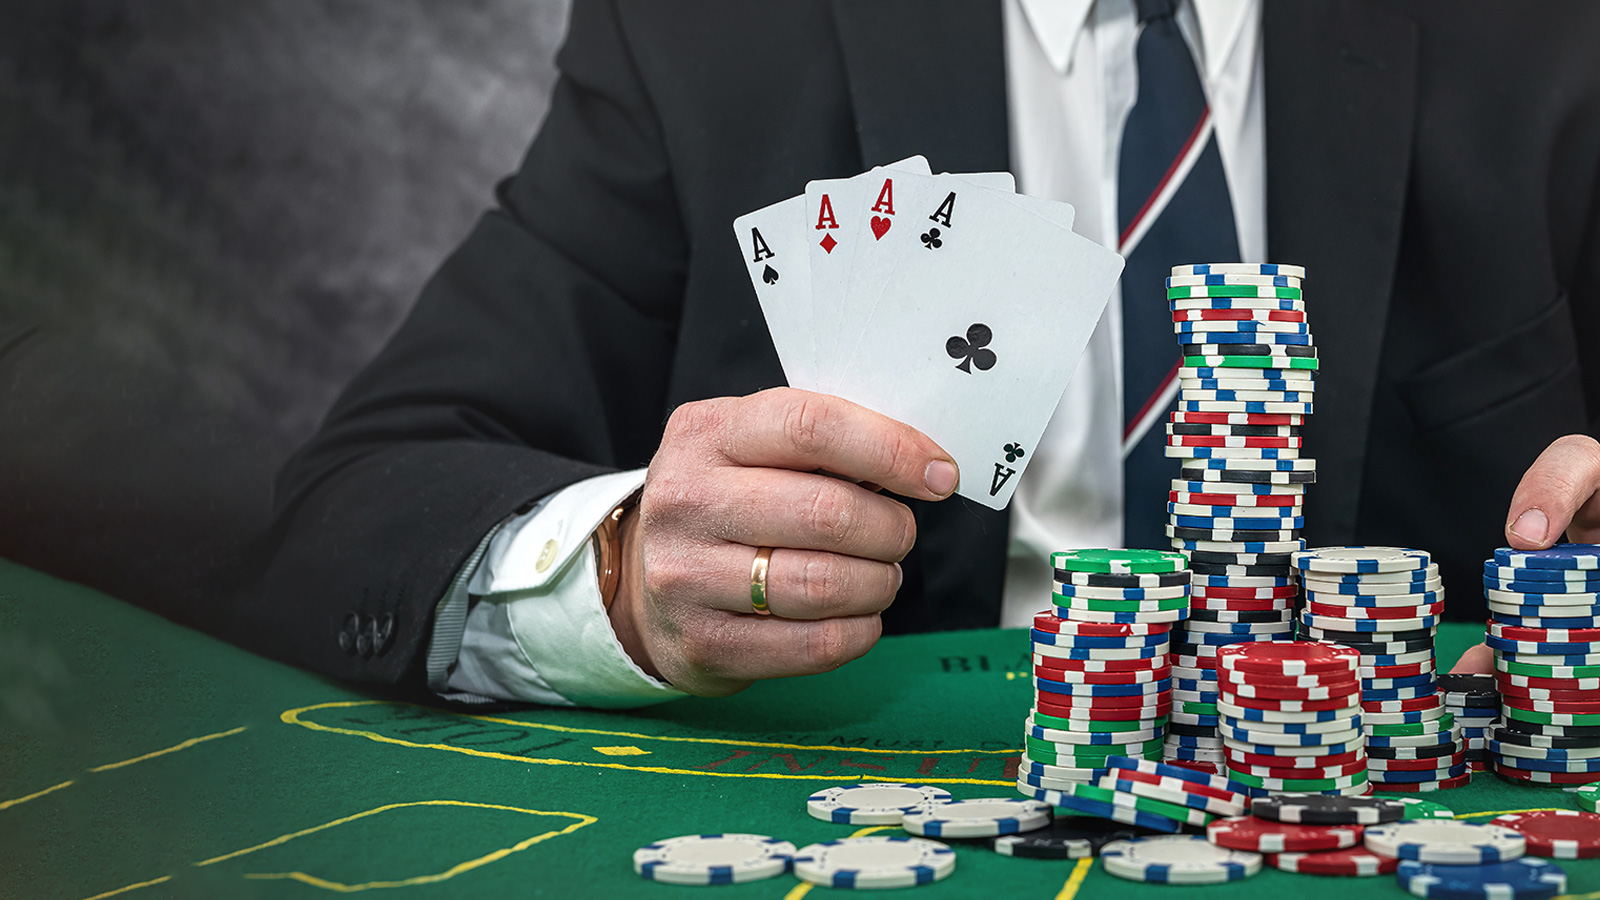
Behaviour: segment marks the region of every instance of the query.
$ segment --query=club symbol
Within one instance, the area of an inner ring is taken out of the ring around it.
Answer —
[[[1025,450],[1018,444],[1014,442],[1005,444],[1003,448],[1007,463],[1012,463],[1025,456]]]
[[[765,267],[762,277],[764,282],[769,285],[776,283],[780,277],[779,273],[770,264]]]
[[[965,338],[958,335],[949,337],[946,343],[947,354],[952,358],[961,360],[956,367],[964,372],[971,373],[971,367],[975,365],[982,372],[994,367],[998,356],[987,347],[993,337],[992,331],[986,324],[974,323],[967,329]]]
[[[940,229],[936,227],[931,227],[928,232],[923,233],[920,237],[921,242],[926,248],[931,250],[936,249],[942,246],[942,241]]]

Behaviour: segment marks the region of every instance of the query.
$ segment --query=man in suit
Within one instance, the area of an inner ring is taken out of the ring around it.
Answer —
[[[1019,169],[1024,192],[1050,181],[1049,95],[1107,97],[1146,61],[1130,49],[1157,23],[1188,41],[1213,104],[1231,252],[1307,266],[1322,370],[1305,441],[1320,465],[1305,535],[1312,545],[1363,543],[1426,547],[1439,559],[1455,617],[1478,617],[1477,567],[1503,539],[1525,548],[1600,535],[1600,448],[1588,437],[1600,397],[1596,292],[1600,290],[1600,66],[1591,51],[1600,16],[1593,4],[1384,3],[1373,0],[1108,0],[1071,2],[595,0],[577,3],[550,115],[518,174],[500,187],[499,203],[438,272],[391,345],[349,386],[317,437],[285,468],[258,578],[237,605],[231,634],[263,652],[346,679],[407,684],[463,699],[503,697],[611,705],[734,691],[753,680],[825,670],[864,653],[881,633],[996,625],[1023,528],[1016,519],[949,498],[961,473],[925,435],[838,399],[779,388],[783,377],[728,227],[734,216],[798,192],[807,179],[839,177],[916,153],[948,171]],[[1099,189],[1126,186],[1127,154],[1086,189],[1061,191],[1084,209]],[[1039,494],[1028,516],[1093,517]],[[1130,124],[1163,94],[1143,86],[1121,111]],[[753,615],[750,590],[763,574],[773,616]],[[1099,150],[1114,146],[1121,119],[1107,115]],[[1166,251],[1179,255],[1202,229],[1189,224]],[[601,671],[584,660],[608,648],[622,663]],[[1098,211],[1113,244],[1119,217],[1114,203]],[[1072,115],[1056,129],[1063,148],[1080,135]],[[1214,261],[1199,250],[1164,262]],[[1124,524],[1117,506],[1094,527]]]

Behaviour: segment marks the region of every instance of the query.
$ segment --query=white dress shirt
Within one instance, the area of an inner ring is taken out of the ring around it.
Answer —
[[[558,704],[629,708],[683,695],[646,674],[622,651],[600,601],[591,534],[607,514],[642,485],[645,472],[637,470],[583,481],[556,493],[488,536],[438,606],[428,668],[430,688],[455,699],[506,699]],[[1136,18],[1133,0],[1005,0],[1005,42],[1012,167],[1023,193],[1071,203],[1077,210],[1075,231],[1113,249],[1117,230],[1117,165],[1122,125],[1137,96]],[[1011,530],[1001,625],[1015,628],[1049,605],[1051,551],[1080,547],[1119,546],[1122,534],[1122,436],[1120,298],[1113,297],[1011,503]],[[1179,7],[1178,25],[1194,52],[1207,91],[1244,260],[1266,260],[1265,142],[1259,0],[1188,0]]]

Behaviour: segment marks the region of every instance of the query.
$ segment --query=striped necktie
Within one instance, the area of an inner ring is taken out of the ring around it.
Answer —
[[[1118,251],[1127,259],[1122,279],[1124,542],[1128,547],[1165,548],[1166,499],[1179,466],[1164,456],[1164,426],[1178,391],[1179,350],[1165,296],[1165,279],[1174,264],[1239,261],[1239,249],[1231,202],[1206,96],[1194,59],[1174,19],[1179,0],[1135,0],[1140,24],[1136,48],[1138,95],[1124,126],[1118,168]]]

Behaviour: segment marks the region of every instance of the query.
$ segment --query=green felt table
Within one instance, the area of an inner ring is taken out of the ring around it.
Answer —
[[[95,592],[0,561],[0,898],[189,897],[321,898],[344,892],[397,897],[733,897],[792,898],[810,891],[790,876],[733,887],[677,887],[643,881],[631,871],[632,850],[655,839],[689,833],[748,831],[780,836],[799,845],[846,836],[858,829],[811,819],[803,802],[814,789],[859,780],[916,781],[944,785],[959,797],[1015,795],[1013,771],[1030,698],[1028,640],[1025,630],[973,631],[886,639],[864,658],[827,675],[760,684],[730,699],[680,701],[631,713],[535,708],[479,717],[391,701],[247,653]],[[1405,895],[1390,877],[1340,880],[1267,871],[1240,883],[1200,888],[1149,886],[1115,879],[1096,865],[1006,858],[977,845],[957,844],[957,869],[947,881],[916,889],[918,896],[1035,898],[1191,896],[1269,897],[1300,890],[1324,896]],[[1570,793],[1510,785],[1482,774],[1469,787],[1432,796],[1460,813],[1576,807]],[[1600,897],[1600,859],[1564,863],[1572,896]],[[1448,664],[1482,632],[1464,624],[1440,630],[1440,658]]]

